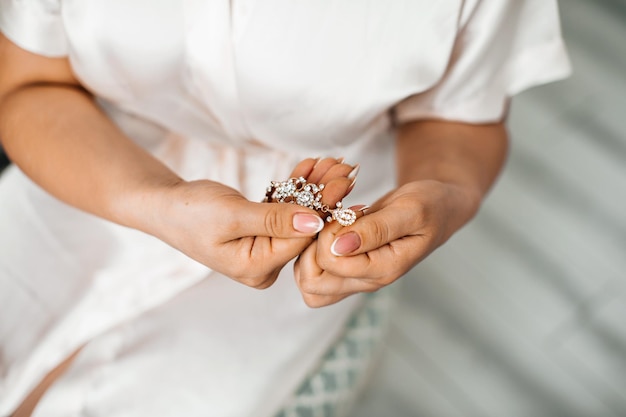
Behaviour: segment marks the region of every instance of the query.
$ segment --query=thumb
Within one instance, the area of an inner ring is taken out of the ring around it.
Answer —
[[[402,212],[392,210],[388,208],[366,215],[349,228],[345,228],[339,235],[337,235],[331,245],[331,252],[336,256],[355,255],[371,251],[409,234],[410,229],[411,219],[406,217]]]
[[[244,236],[261,236],[283,238],[296,238],[314,236],[323,229],[325,224],[323,219],[313,210],[295,204],[281,203],[266,203],[246,202],[247,206],[242,210],[240,210],[241,215],[238,223],[240,228],[239,232]]]

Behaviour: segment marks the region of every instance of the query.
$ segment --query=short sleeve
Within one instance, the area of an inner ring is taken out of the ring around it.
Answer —
[[[467,0],[460,16],[459,30],[447,69],[441,79],[431,88],[407,98],[394,107],[393,114],[397,125],[415,120],[433,118],[475,123],[485,123],[499,121],[504,117],[510,97],[530,87],[564,78],[570,74],[570,63],[562,40],[556,0]]]
[[[61,14],[61,0],[0,0],[0,29],[5,36],[17,45],[24,49],[37,54],[53,57],[65,56],[68,52],[67,40]]]

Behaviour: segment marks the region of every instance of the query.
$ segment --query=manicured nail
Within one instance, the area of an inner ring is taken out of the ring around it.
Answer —
[[[353,232],[349,232],[342,235],[335,239],[330,248],[332,254],[336,256],[343,256],[349,254],[353,252],[359,248],[361,244],[360,238],[358,234]]]
[[[367,210],[371,208],[369,205],[355,205],[348,208],[356,212],[357,211],[364,213]]]
[[[337,159],[337,160],[339,164],[343,164],[345,160],[345,157],[341,157]]]
[[[321,231],[324,227],[324,222],[319,216],[311,214],[301,213],[296,213],[293,218],[293,225],[294,229],[300,232],[305,233],[317,233]]]
[[[355,179],[357,176],[360,169],[360,164],[357,164],[353,169],[348,175],[347,178],[351,179]]]
[[[351,184],[349,185],[348,190],[350,190],[350,191],[354,188],[357,178],[358,177],[354,177],[352,180]]]

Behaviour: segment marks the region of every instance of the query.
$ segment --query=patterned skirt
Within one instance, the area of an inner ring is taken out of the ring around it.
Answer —
[[[365,384],[378,355],[384,346],[385,337],[388,326],[394,292],[394,288],[386,288],[375,293],[367,294],[364,304],[350,319],[342,336],[330,349],[321,362],[319,367],[310,374],[276,417],[343,417],[348,415],[361,389]]]

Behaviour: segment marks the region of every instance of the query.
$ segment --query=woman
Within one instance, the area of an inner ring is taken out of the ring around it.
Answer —
[[[337,2],[241,1],[140,1],[0,0],[0,138],[15,166],[5,173],[0,184],[0,279],[2,368],[0,415],[24,415],[47,416],[101,415],[164,416],[174,415],[269,416],[276,414],[344,331],[346,322],[364,302],[359,293],[375,291],[395,281],[445,241],[474,215],[502,166],[506,151],[505,117],[510,96],[528,87],[565,76],[569,68],[559,33],[556,3],[544,0],[482,0]],[[322,220],[319,211],[296,204],[260,203],[271,180],[285,180],[301,175],[308,184],[327,184],[320,194],[326,213],[349,192],[359,219],[347,226]]]

